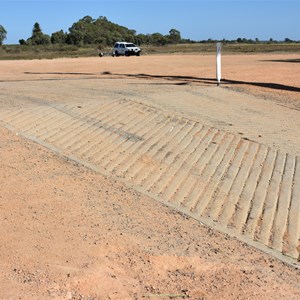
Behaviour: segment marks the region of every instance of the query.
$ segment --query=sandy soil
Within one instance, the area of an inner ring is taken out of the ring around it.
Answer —
[[[248,299],[300,299],[299,271],[265,254],[174,211],[122,184],[57,155],[39,145],[18,136],[1,126],[0,131],[0,237],[0,299]],[[220,88],[214,86],[214,56],[147,56],[136,58],[98,58],[0,62],[0,108],[17,106],[25,109],[30,105],[37,105],[43,101],[63,103],[70,102],[78,103],[89,99],[128,98],[192,117],[204,123],[239,134],[276,148],[300,155],[299,145],[300,73],[298,64],[292,62],[298,55],[262,55],[224,56],[223,78],[228,79]]]

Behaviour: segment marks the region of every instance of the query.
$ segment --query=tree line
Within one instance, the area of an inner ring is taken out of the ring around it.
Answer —
[[[135,30],[129,29],[125,26],[121,26],[110,21],[105,17],[102,16],[96,19],[89,16],[86,16],[73,24],[66,33],[62,30],[55,32],[50,35],[44,34],[39,23],[37,21],[33,26],[32,34],[30,38],[18,40],[20,45],[39,45],[60,44],[64,44],[80,46],[87,45],[96,45],[101,48],[102,47],[110,46],[118,41],[126,41],[138,44],[146,44],[163,45],[171,43],[179,43],[182,41],[180,32],[175,29],[171,29],[168,35],[163,35],[159,33],[147,34],[137,34]],[[6,37],[7,32],[5,31],[4,27],[0,25],[0,45]]]
[[[95,45],[99,48],[113,45],[116,41],[126,41],[141,45],[160,45],[184,43],[210,43],[218,41],[211,39],[199,41],[195,41],[188,39],[183,39],[180,32],[175,29],[170,29],[169,34],[165,35],[160,33],[144,34],[137,34],[135,30],[129,29],[125,26],[121,26],[110,21],[105,17],[102,16],[96,19],[89,16],[86,16],[76,22],[69,28],[68,33],[62,30],[55,32],[50,35],[44,34],[39,23],[34,23],[31,37],[19,40],[19,45],[29,45],[27,46],[37,45],[64,44],[80,46],[89,45]],[[235,40],[228,40],[224,39],[220,42],[227,43],[258,43],[265,42],[272,43],[279,42],[271,38],[267,41],[260,41],[257,37],[255,40],[242,38],[238,38]],[[0,24],[0,46],[7,37],[7,33],[4,27]],[[283,41],[286,42],[297,42],[287,38]]]

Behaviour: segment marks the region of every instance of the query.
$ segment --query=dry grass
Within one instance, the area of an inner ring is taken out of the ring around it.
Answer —
[[[90,57],[98,55],[97,46],[95,45],[80,47],[69,45],[59,45],[37,46],[5,45],[0,47],[0,60],[36,59],[49,59],[63,57]],[[260,53],[279,52],[300,53],[300,43],[259,43],[255,44],[233,43],[224,43],[222,47],[223,53],[238,53],[236,54],[245,53]],[[141,45],[143,55],[155,54],[190,53],[213,53],[216,51],[216,47],[215,43],[191,43],[189,44],[182,44],[158,46],[148,45]],[[101,51],[107,54],[111,53],[111,48],[107,47]]]

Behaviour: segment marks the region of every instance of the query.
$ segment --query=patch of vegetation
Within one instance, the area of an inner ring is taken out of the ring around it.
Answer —
[[[291,40],[287,38],[281,42],[271,39],[267,41],[263,41],[241,38],[234,40],[226,40],[218,41],[210,39],[199,41],[194,41],[182,38],[180,32],[173,27],[166,36],[160,33],[146,34],[137,34],[135,30],[129,29],[109,21],[106,17],[101,17],[94,19],[89,16],[85,16],[70,27],[68,33],[62,30],[52,33],[51,36],[43,33],[40,25],[36,22],[33,26],[31,37],[19,40],[19,45],[1,45],[7,34],[6,30],[0,25],[0,60],[13,59],[47,59],[65,57],[74,57],[97,56],[99,51],[109,53],[115,42],[120,41],[125,41],[134,43],[138,45],[142,48],[142,54],[175,53],[214,53],[216,50],[215,42],[222,42],[222,53],[257,53],[280,52],[300,52],[300,42]]]
[[[91,45],[96,45],[100,48],[113,45],[116,41],[126,41],[138,44],[153,44],[158,45],[173,44],[181,42],[181,36],[179,31],[175,29],[171,29],[168,35],[163,35],[158,33],[143,35],[145,34],[136,34],[136,31],[109,21],[106,17],[101,17],[94,19],[89,16],[85,16],[85,17],[76,22],[69,28],[69,32],[65,32],[62,30],[52,33],[51,36],[43,33],[39,23],[36,22],[33,27],[32,36],[27,39],[20,39],[19,44],[28,46],[37,45],[62,44],[82,46]]]
[[[34,45],[29,46],[23,45],[4,45],[0,47],[0,60],[40,59],[49,59],[67,57],[89,57],[98,56],[98,45],[87,45],[83,46],[69,45],[51,45]],[[222,45],[222,54],[244,54],[267,53],[280,53],[284,52],[289,53],[300,53],[300,43],[277,43],[271,44],[267,43],[255,44],[225,44]],[[171,44],[160,46],[147,44],[141,45],[142,51],[142,55],[169,54],[174,54],[178,53],[183,54],[211,54],[216,52],[216,47],[215,43],[189,43],[187,44]],[[110,53],[113,47],[102,47],[101,51],[105,53]]]
[[[0,48],[0,60],[9,60],[32,59],[49,59],[67,57],[85,57],[96,56],[97,52],[94,47],[80,47],[72,45],[37,45],[33,46],[17,45],[5,45]]]
[[[239,54],[264,53],[279,52],[300,53],[300,43],[274,43],[272,44],[266,43],[248,44],[230,43],[222,43],[222,53],[227,54],[232,54],[236,53]],[[144,54],[169,54],[176,53],[203,54],[216,53],[216,44],[213,42],[210,43],[196,43],[180,44],[159,46],[151,45],[143,45],[142,49]]]

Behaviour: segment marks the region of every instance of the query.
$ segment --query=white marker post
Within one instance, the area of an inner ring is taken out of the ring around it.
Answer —
[[[217,83],[218,87],[220,85],[221,77],[221,49],[222,45],[219,41],[218,43],[216,43],[217,50],[216,55],[216,71]]]

